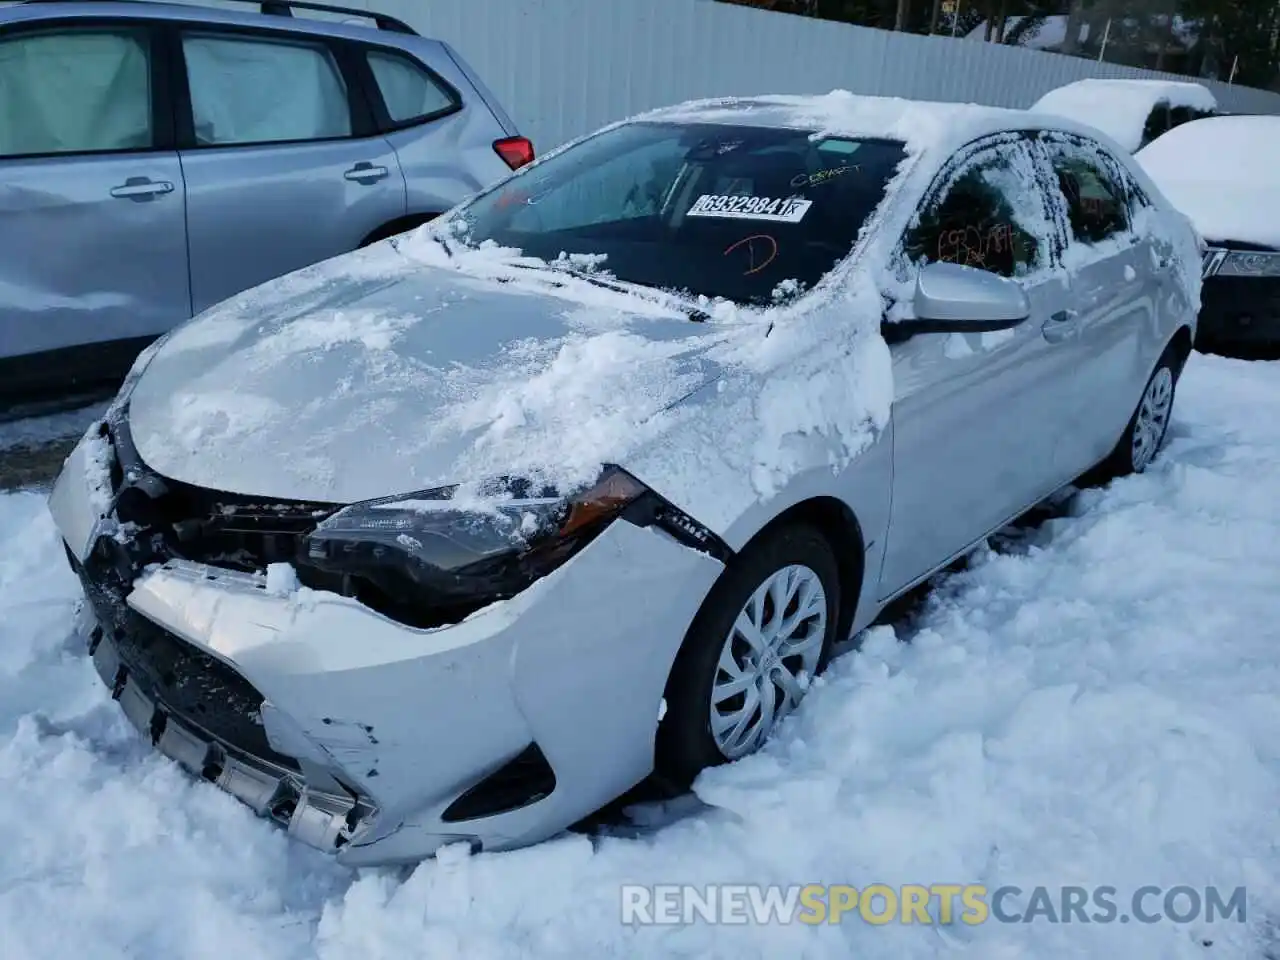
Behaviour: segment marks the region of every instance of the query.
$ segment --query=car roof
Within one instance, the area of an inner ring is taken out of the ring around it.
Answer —
[[[887,139],[904,143],[909,152],[949,153],[978,138],[1003,132],[1051,130],[1072,133],[1099,140],[1119,152],[1120,148],[1097,130],[1064,117],[1021,110],[966,103],[930,101],[860,95],[839,89],[823,95],[811,96],[778,95],[689,101],[640,114],[632,120],[652,122],[699,123],[798,129],[827,135],[869,139]]]
[[[299,15],[288,17],[262,13],[255,4],[246,4],[244,9],[228,9],[184,3],[168,3],[161,0],[42,0],[35,2],[0,6],[0,22],[8,23],[71,18],[152,19],[264,27],[369,41],[375,36],[385,43],[399,46],[420,38],[415,35],[380,29],[371,21],[376,12],[352,12],[352,18],[365,17],[371,18],[355,23],[309,16],[305,10],[298,10]]]

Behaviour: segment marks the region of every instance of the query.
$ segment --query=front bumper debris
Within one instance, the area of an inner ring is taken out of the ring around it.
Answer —
[[[291,836],[308,845],[333,854],[348,842],[359,826],[373,820],[376,811],[371,803],[341,786],[327,791],[308,784],[296,759],[277,752],[270,743],[260,718],[264,697],[231,668],[188,645],[128,608],[122,596],[115,596],[72,558],[86,592],[80,627],[96,671],[133,726],[161,752],[196,776],[211,782],[286,829]]]

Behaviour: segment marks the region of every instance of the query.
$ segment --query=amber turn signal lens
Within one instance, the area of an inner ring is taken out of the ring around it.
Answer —
[[[571,499],[568,514],[559,531],[561,536],[568,536],[596,522],[614,515],[645,492],[645,486],[623,471],[614,469],[592,487]]]

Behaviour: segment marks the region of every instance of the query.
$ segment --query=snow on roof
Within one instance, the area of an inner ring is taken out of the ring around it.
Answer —
[[[1165,102],[1172,106],[1183,106],[1206,111],[1218,108],[1216,98],[1206,87],[1194,82],[1136,79],[1108,79],[1088,78],[1064,85],[1046,93],[1030,109],[1037,113],[1059,115],[1091,126],[1101,130],[1130,152],[1138,149],[1149,114],[1158,103]]]
[[[1210,241],[1236,241],[1280,248],[1280,184],[1275,171],[1275,157],[1280,154],[1280,116],[1233,116],[1206,118],[1178,126],[1139,151],[1135,158],[1172,204],[1189,216],[1201,234]]]
[[[854,94],[840,89],[823,95],[809,96],[770,96],[698,100],[658,109],[632,119],[647,121],[698,122],[793,128],[834,136],[887,138],[904,142],[911,154],[934,148],[952,148],[986,134],[1038,126],[1026,111],[964,103],[924,101]]]

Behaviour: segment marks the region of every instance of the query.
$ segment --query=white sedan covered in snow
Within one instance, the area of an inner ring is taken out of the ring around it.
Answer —
[[[1203,262],[1202,304],[1196,345],[1208,350],[1236,353],[1261,349],[1269,354],[1280,349],[1280,173],[1276,159],[1280,154],[1280,117],[1263,115],[1208,118],[1184,125],[1140,151],[1134,158],[1178,209],[1188,216],[1207,244]]]
[[[440,223],[241,294],[168,335],[140,358],[109,413],[72,452],[50,505],[87,596],[82,626],[97,669],[131,720],[166,754],[350,865],[417,860],[454,841],[497,850],[549,837],[651,775],[681,788],[703,768],[751,753],[797,705],[830,656],[892,600],[1091,467],[1122,473],[1144,469],[1159,448],[1194,331],[1200,272],[1195,234],[1118,147],[1066,122],[1017,111],[863,98],[842,94],[693,103],[641,116],[566,147],[449,213]]]
[[[1057,115],[1088,125],[1103,132],[1129,152],[1135,152],[1181,124],[1218,114],[1218,103],[1212,92],[1203,85],[1195,82],[1146,79],[1087,78],[1058,87],[1044,94],[1031,108],[1033,112]]]

